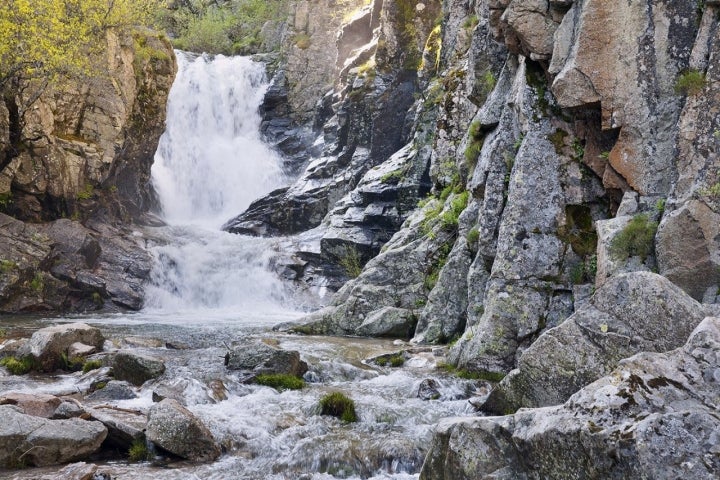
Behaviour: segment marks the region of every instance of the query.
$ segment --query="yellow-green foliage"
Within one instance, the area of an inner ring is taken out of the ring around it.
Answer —
[[[8,273],[12,270],[17,268],[17,263],[13,261],[4,259],[0,261],[0,272],[4,273]]]
[[[83,373],[87,373],[92,370],[98,369],[102,367],[102,362],[99,360],[88,360],[83,363],[82,368]]]
[[[623,259],[634,256],[639,256],[643,261],[649,256],[653,249],[654,245],[654,238],[657,228],[657,223],[652,221],[645,214],[641,214],[634,217],[611,242],[610,249],[611,255],[618,259]]]
[[[128,451],[128,459],[132,462],[136,462],[147,461],[152,460],[153,456],[150,450],[149,450],[145,441],[141,439],[135,439],[131,445]]]
[[[361,256],[354,246],[346,246],[345,253],[341,259],[340,257],[340,264],[350,278],[355,278],[359,276],[362,271],[363,265]]]
[[[255,376],[255,382],[258,384],[271,387],[281,391],[284,390],[298,390],[305,387],[305,382],[304,380],[293,375],[285,374],[263,374]]]
[[[0,366],[4,366],[11,374],[16,375],[20,375],[25,374],[34,369],[35,363],[32,357],[25,357],[21,358],[11,357],[5,357],[0,360]]]
[[[676,81],[675,86],[676,92],[691,95],[696,95],[702,91],[706,84],[706,77],[704,73],[698,70],[691,69],[680,74]]]
[[[105,44],[105,33],[107,29],[147,24],[159,7],[161,0],[59,0],[7,0],[0,3],[0,87],[5,87],[10,80],[37,78],[51,79],[61,76],[96,72],[100,66],[91,64],[93,54],[101,51]]]
[[[484,143],[484,136],[482,131],[480,122],[476,121],[471,123],[468,133],[468,144],[465,150],[464,155],[468,164],[472,167],[476,164]]]
[[[94,193],[94,189],[93,185],[89,183],[85,185],[84,189],[79,192],[78,191],[77,198],[79,200],[87,200],[93,197]]]
[[[328,394],[321,398],[320,403],[321,415],[330,415],[340,419],[345,422],[350,423],[358,421],[354,401],[341,392],[333,392],[335,393]]]

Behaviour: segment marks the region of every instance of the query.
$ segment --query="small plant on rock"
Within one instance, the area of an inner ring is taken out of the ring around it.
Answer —
[[[33,358],[28,356],[28,357],[19,358],[15,357],[7,357],[0,359],[0,366],[4,366],[12,375],[21,375],[25,374],[29,372],[34,369],[35,363]]]
[[[99,360],[88,360],[83,363],[82,368],[83,373],[87,373],[93,370],[94,370],[98,369],[102,367],[102,362]]]
[[[128,451],[128,459],[132,462],[139,462],[152,460],[153,456],[145,441],[141,439],[135,439],[132,443]]]
[[[354,401],[343,393],[339,392],[335,392],[326,395],[320,399],[320,403],[321,415],[327,415],[336,417],[347,423],[352,423],[357,421],[357,416]]]
[[[261,385],[268,386],[280,391],[289,390],[299,390],[305,387],[305,381],[301,378],[288,374],[262,374],[255,377],[255,382]]]
[[[361,256],[354,246],[346,246],[344,255],[340,260],[340,266],[342,266],[346,273],[351,278],[356,278],[361,274],[363,267]]]
[[[706,85],[706,77],[704,73],[698,70],[691,69],[680,74],[675,83],[675,92],[692,96],[700,93]]]
[[[657,228],[657,223],[652,221],[645,214],[641,214],[634,217],[611,242],[610,249],[611,255],[618,259],[625,259],[634,256],[639,256],[644,262],[651,253],[654,245],[654,239]]]

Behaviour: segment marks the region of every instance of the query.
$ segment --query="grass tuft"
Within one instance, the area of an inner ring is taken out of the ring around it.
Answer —
[[[288,374],[262,374],[255,377],[255,382],[260,385],[268,386],[280,391],[289,390],[299,390],[305,387],[305,381],[301,378]]]
[[[350,423],[357,422],[357,416],[354,401],[343,393],[339,392],[335,392],[326,395],[320,399],[320,403],[321,415],[326,415],[333,416],[340,419],[345,422]]]

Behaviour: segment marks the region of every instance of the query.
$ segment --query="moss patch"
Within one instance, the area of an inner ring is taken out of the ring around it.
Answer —
[[[301,378],[287,374],[262,374],[255,377],[255,383],[261,385],[268,386],[280,391],[289,390],[299,390],[305,387],[305,381]]]
[[[352,423],[357,421],[357,415],[354,401],[343,393],[339,392],[335,392],[326,395],[320,399],[320,405],[321,415],[327,415],[336,417],[347,423]]]
[[[610,254],[618,260],[622,260],[634,256],[639,256],[644,262],[654,249],[654,239],[657,228],[657,223],[652,221],[645,214],[641,214],[634,217],[611,242],[610,249]]]

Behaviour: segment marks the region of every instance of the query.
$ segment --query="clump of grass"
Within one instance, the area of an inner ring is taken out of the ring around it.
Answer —
[[[301,378],[288,374],[262,374],[255,377],[255,382],[261,385],[268,386],[280,391],[289,390],[299,390],[305,387],[305,381]]]
[[[689,69],[679,75],[675,83],[675,92],[690,95],[695,95],[700,93],[706,85],[706,77],[704,73],[695,69]]]
[[[465,161],[472,167],[474,167],[481,152],[484,142],[484,135],[479,121],[475,121],[471,123],[468,132],[468,136],[469,140],[464,153]]]
[[[44,280],[42,274],[39,272],[35,274],[35,275],[29,284],[31,289],[38,293],[42,292],[44,288]]]
[[[102,367],[102,361],[98,360],[88,360],[83,363],[82,368],[83,373],[87,373],[90,371],[98,369]]]
[[[309,35],[305,33],[300,33],[294,36],[294,43],[299,49],[304,50],[308,49],[311,44],[311,39]]]
[[[388,366],[395,368],[400,367],[405,364],[405,359],[402,353],[401,352],[389,355],[384,355],[377,358],[375,360],[376,365],[384,367],[390,365]]]
[[[610,249],[610,254],[617,259],[622,260],[634,256],[639,256],[644,262],[651,253],[654,245],[654,238],[657,228],[657,223],[652,221],[645,214],[641,214],[634,217],[611,242]]]
[[[346,395],[340,392],[333,392],[322,397],[320,403],[321,415],[327,415],[336,417],[347,423],[352,423],[357,421],[357,416],[354,401]]]
[[[4,260],[0,260],[0,272],[4,273],[8,273],[12,270],[17,268],[17,263],[11,260],[10,260],[2,259]]]
[[[356,278],[361,274],[363,266],[360,254],[354,246],[346,246],[345,253],[341,259],[340,257],[340,265],[345,271],[350,278]]]
[[[129,461],[133,462],[137,462],[146,461],[152,460],[153,456],[147,445],[145,441],[140,439],[135,439],[132,443],[128,451],[128,457]]]
[[[380,181],[384,184],[397,184],[403,177],[403,170],[396,170],[391,172],[387,173],[381,177]]]
[[[480,236],[479,230],[477,226],[474,226],[466,235],[466,239],[469,245],[473,246],[476,245],[479,240],[479,234]]]
[[[85,185],[84,189],[79,192],[78,191],[77,198],[79,200],[87,200],[93,197],[94,193],[94,189],[93,185],[89,183]]]
[[[35,367],[35,363],[33,358],[29,356],[21,358],[13,357],[7,357],[0,359],[0,366],[4,366],[12,375],[22,375],[27,373],[31,371]]]
[[[464,191],[453,198],[449,209],[444,212],[441,217],[441,222],[443,229],[451,231],[457,228],[459,216],[466,207],[469,199],[469,192]]]
[[[70,371],[78,371],[82,369],[84,365],[84,360],[79,357],[68,357],[68,355],[62,352],[61,357],[62,369]]]

